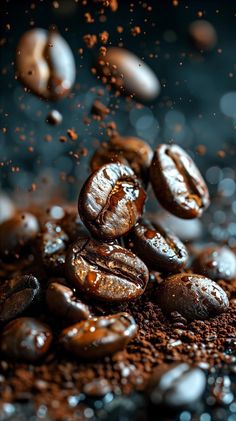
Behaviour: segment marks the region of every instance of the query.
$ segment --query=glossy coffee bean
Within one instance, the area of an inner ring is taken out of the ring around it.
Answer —
[[[61,124],[63,118],[60,112],[56,110],[51,110],[48,114],[46,118],[46,122],[49,124],[54,126],[57,125]]]
[[[100,147],[96,150],[91,160],[90,166],[92,171],[96,171],[103,165],[112,162],[120,162],[124,164],[128,163],[136,175],[141,178],[146,182],[148,178],[148,170],[150,166],[153,155],[152,149],[147,143],[140,139],[136,137],[124,136],[126,137],[115,136],[111,138],[109,143],[102,143]]]
[[[75,61],[71,49],[65,40],[57,32],[44,30],[40,28],[36,28],[26,32],[21,38],[17,47],[16,64],[17,75],[26,87],[35,94],[45,99],[56,100],[68,94],[75,80]]]
[[[50,221],[45,223],[38,237],[37,245],[37,249],[44,266],[50,270],[54,273],[60,273],[64,271],[65,261],[66,246],[68,241],[68,237],[59,224]]]
[[[198,169],[188,154],[180,147],[176,145],[172,145],[160,144],[155,151],[150,170],[150,179],[157,198],[159,200],[163,207],[176,216],[186,219],[190,219],[200,217],[202,213],[209,205],[209,195],[207,187]]]
[[[175,363],[168,365],[162,365],[157,367],[154,371],[147,386],[147,393],[152,404],[157,405],[164,405],[170,408],[188,407],[197,402],[201,397],[206,387],[206,377],[203,371],[199,368],[190,366],[189,364],[182,362],[180,363]]]
[[[223,312],[227,310],[229,303],[227,296],[223,289],[215,282],[201,275],[182,273],[171,276],[163,281],[158,288],[158,303],[165,314],[170,315],[174,312],[178,312],[183,317],[190,321],[194,319],[207,319]]]
[[[56,282],[49,283],[46,293],[46,300],[49,310],[55,315],[70,321],[73,322],[77,322],[88,319],[90,315],[90,312],[88,306],[78,299],[75,295],[71,288]]]
[[[7,358],[18,361],[33,362],[38,360],[44,356],[50,347],[52,340],[52,333],[49,327],[36,319],[27,317],[21,317],[10,322],[5,326],[0,335],[0,350]]]
[[[69,249],[66,260],[66,267],[68,276],[74,286],[89,296],[99,300],[105,301],[109,303],[116,302],[120,302],[137,298],[144,292],[149,276],[148,270],[144,263],[139,258],[129,251],[122,247],[116,244],[111,244],[103,243],[89,239],[82,239],[74,243]]]
[[[160,91],[160,84],[158,78],[149,66],[147,65],[139,58],[131,52],[123,48],[111,47],[107,49],[106,54],[99,57],[97,65],[99,70],[103,77],[102,81],[110,83],[118,90],[122,93],[126,92],[144,101],[156,99]]]
[[[133,229],[130,235],[130,244],[132,244],[132,249],[146,264],[149,268],[158,271],[173,272],[177,272],[184,267],[188,259],[188,253],[186,248],[183,243],[179,240],[177,236],[169,231],[165,230],[158,225],[146,219],[141,218]]]
[[[91,175],[85,183],[80,193],[78,206],[81,219],[92,234],[97,237],[106,240],[111,240],[119,237],[128,232],[134,225],[142,214],[144,203],[146,198],[146,194],[139,181],[133,172],[131,168],[118,163],[116,164],[109,164],[105,165]]]
[[[29,243],[29,242],[35,238],[37,234],[39,229],[39,225],[37,220],[35,216],[30,213],[24,212],[20,212],[16,214],[11,218],[7,220],[0,225],[0,254],[3,256],[13,256],[21,252]]]
[[[0,285],[0,322],[5,322],[10,320],[18,316],[22,313],[36,301],[39,295],[40,291],[40,285],[38,281],[34,276],[30,275],[22,275],[6,281]]]
[[[236,258],[233,252],[226,246],[221,247],[217,246],[212,247],[207,247],[202,250],[195,259],[192,266],[195,272],[206,276],[216,280],[222,279],[229,280],[236,276]]]
[[[137,332],[137,326],[132,316],[127,313],[119,313],[117,314],[105,317],[93,318],[73,325],[63,330],[60,336],[60,341],[64,348],[78,357],[81,357],[86,359],[95,358],[95,359],[100,358],[118,351],[124,348],[133,338]]]

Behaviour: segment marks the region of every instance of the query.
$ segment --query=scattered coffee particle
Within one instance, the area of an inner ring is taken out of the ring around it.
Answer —
[[[74,141],[78,139],[78,135],[77,134],[74,130],[75,129],[68,129],[67,131],[67,135],[69,136],[72,141]]]
[[[87,47],[89,48],[93,48],[97,43],[97,35],[93,34],[87,34],[83,36],[83,39],[86,44]]]
[[[108,115],[110,111],[103,103],[98,100],[95,100],[92,106],[92,108],[91,113],[98,116],[102,119],[103,119]]]

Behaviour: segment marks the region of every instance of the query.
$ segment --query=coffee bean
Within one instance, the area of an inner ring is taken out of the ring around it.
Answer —
[[[147,101],[155,99],[158,95],[160,91],[160,84],[158,78],[148,65],[147,65],[135,55],[129,51],[122,48],[112,47],[107,49],[105,56],[103,55],[99,56],[98,61],[98,69],[103,76],[103,80],[114,85],[116,89],[123,93],[126,92],[142,100]]]
[[[7,220],[0,225],[0,254],[3,256],[10,256],[12,257],[16,254],[21,252],[37,234],[39,229],[39,225],[37,220],[35,216],[30,213],[20,212],[16,214],[11,218]]]
[[[13,217],[15,210],[14,204],[8,196],[1,192],[0,195],[0,224],[1,224],[5,221]]]
[[[100,397],[104,396],[112,391],[111,385],[109,384],[107,380],[102,378],[103,379],[95,379],[88,383],[86,383],[83,389],[83,393],[90,397]]]
[[[48,114],[46,118],[46,122],[51,125],[59,125],[62,121],[62,116],[60,112],[56,110],[51,110]]]
[[[74,243],[69,249],[66,260],[66,267],[69,279],[79,290],[96,299],[106,301],[109,303],[116,302],[120,302],[139,297],[144,292],[149,276],[148,270],[144,263],[139,258],[129,251],[122,247],[116,244],[111,244],[103,243],[89,239],[81,239]]]
[[[30,275],[22,275],[6,281],[0,285],[0,321],[3,322],[9,321],[24,312],[32,303],[36,301],[39,295],[40,291],[40,285],[38,281],[34,276]]]
[[[18,361],[33,362],[38,360],[43,357],[50,347],[52,340],[52,333],[50,329],[46,324],[42,323],[36,319],[27,317],[21,317],[10,322],[5,326],[0,335],[0,351],[8,358]]]
[[[212,247],[207,247],[203,249],[195,259],[192,266],[197,273],[201,274],[216,280],[222,279],[229,280],[236,276],[236,258],[233,252],[226,246],[221,247],[217,246]]]
[[[188,259],[188,253],[186,248],[176,235],[167,230],[165,230],[155,223],[153,223],[145,219],[141,218],[131,232],[130,237],[133,251],[143,260],[150,269],[168,272],[177,272],[184,267]]]
[[[152,404],[157,405],[164,405],[172,408],[187,407],[197,402],[202,395],[206,387],[206,377],[203,371],[199,368],[190,366],[189,364],[183,362],[174,364],[158,366],[154,371],[147,386],[147,393]]]
[[[144,203],[146,198],[146,194],[139,181],[133,172],[130,168],[119,163],[115,164],[109,164],[105,165],[91,175],[85,183],[80,193],[78,206],[81,219],[93,235],[102,239],[109,240],[119,237],[128,232],[134,225],[142,214]]]
[[[126,137],[117,136],[113,136],[108,143],[102,143],[100,147],[96,150],[91,160],[90,166],[92,171],[96,171],[103,165],[112,162],[120,162],[126,165],[128,163],[136,175],[146,181],[148,180],[148,172],[151,162],[153,155],[152,150],[148,144],[142,140],[136,137],[124,136]]]
[[[43,30],[45,29],[36,28],[28,31],[22,36],[17,47],[16,61],[17,75],[27,88],[37,95],[45,99],[56,100],[68,94],[75,80],[75,61],[71,49],[65,40],[56,32]]]
[[[73,322],[77,322],[81,320],[85,320],[89,318],[90,312],[88,306],[78,299],[70,288],[57,282],[49,283],[46,293],[46,300],[49,310],[55,315],[70,321]]]
[[[150,170],[150,179],[157,198],[159,200],[163,207],[173,214],[185,219],[190,219],[200,217],[202,213],[209,205],[209,196],[207,187],[199,171],[190,156],[180,147],[176,145],[170,145],[160,144],[155,151]]]
[[[203,276],[194,274],[184,273],[171,276],[163,281],[160,285],[158,291],[158,303],[163,311],[168,315],[175,311],[179,313],[185,318],[190,321],[194,319],[203,319],[203,320],[221,313],[227,310],[229,303],[227,296],[223,289],[218,284]]]
[[[215,30],[215,29],[211,23],[205,20],[201,19],[202,20],[197,20],[192,22],[189,27],[189,34],[194,45],[198,50],[206,51],[210,51],[211,50],[216,46],[217,42],[217,34]]]
[[[38,237],[37,245],[37,249],[40,255],[40,257],[45,267],[52,271],[54,273],[63,273],[65,264],[65,260],[66,246],[68,241],[68,237],[59,224],[50,221],[45,223]]]
[[[64,348],[78,357],[81,357],[86,359],[95,358],[100,358],[118,351],[124,348],[137,333],[137,326],[132,316],[127,313],[119,313],[114,315],[104,317],[94,318],[73,325],[63,330],[60,336],[60,341]]]
[[[78,216],[78,211],[70,210],[71,211],[66,211],[64,218],[61,220],[60,224],[62,228],[68,236],[69,238],[69,242],[72,242],[79,238],[89,237],[89,232],[84,225],[81,220],[79,214]]]

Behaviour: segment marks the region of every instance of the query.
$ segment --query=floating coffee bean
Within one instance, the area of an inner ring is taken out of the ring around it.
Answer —
[[[115,164],[109,164],[105,165],[91,175],[85,183],[80,193],[78,206],[81,219],[93,235],[102,239],[111,240],[127,233],[134,225],[142,214],[144,203],[146,198],[146,194],[139,181],[133,172],[132,169],[119,163]]]
[[[0,254],[7,256],[13,256],[21,251],[24,247],[28,245],[31,240],[34,239],[38,232],[39,228],[38,221],[33,214],[24,212],[20,212],[16,214],[11,218],[7,220],[0,225]]]
[[[40,285],[38,281],[34,276],[30,275],[22,275],[6,281],[0,285],[0,321],[3,322],[8,321],[19,315],[27,309],[38,298],[40,291]]]
[[[110,143],[102,143],[100,147],[95,151],[90,164],[92,172],[98,170],[101,166],[110,162],[120,162],[126,165],[128,163],[138,177],[140,177],[145,181],[147,181],[148,175],[148,170],[150,166],[153,154],[152,150],[148,144],[142,140],[136,137],[128,137],[115,136],[111,138]]]
[[[129,51],[122,48],[112,47],[107,49],[105,56],[101,55],[98,60],[98,68],[103,76],[103,81],[110,83],[122,92],[127,92],[143,100],[152,100],[156,98],[160,91],[160,84],[158,79],[155,74],[148,65],[147,65],[135,55]]]
[[[49,112],[46,118],[46,122],[51,125],[59,125],[62,121],[62,116],[60,112],[56,110],[53,110]]]
[[[188,320],[199,319],[207,319],[212,316],[219,314],[227,310],[229,303],[227,296],[223,289],[218,284],[203,276],[194,274],[182,273],[171,276],[163,281],[160,285],[158,291],[158,302],[163,312],[169,315],[176,311]]]
[[[201,274],[216,280],[222,279],[229,280],[236,276],[236,258],[233,252],[229,248],[225,246],[222,247],[216,246],[212,247],[208,247],[203,249],[196,258],[193,263],[193,267],[195,272]]]
[[[163,207],[173,214],[182,218],[191,219],[201,216],[202,212],[209,206],[209,196],[207,187],[199,171],[190,156],[180,147],[176,145],[168,145],[162,144],[157,147],[155,151],[150,170],[150,179],[157,198],[159,200]]]
[[[15,207],[14,207],[13,203],[9,197],[3,193],[0,193],[0,224],[9,219],[12,217],[15,211]]]
[[[43,30],[45,29],[36,28],[26,32],[21,38],[17,47],[16,61],[17,75],[26,86],[30,90],[44,99],[55,100],[68,94],[75,80],[75,61],[71,49],[65,40],[56,32]]]
[[[186,363],[175,363],[170,365],[158,366],[152,375],[147,386],[147,393],[152,404],[157,405],[164,405],[171,408],[186,407],[197,402],[202,395],[206,387],[206,377],[203,371],[196,367],[192,367]]]
[[[77,322],[81,320],[86,320],[90,316],[90,312],[88,306],[86,305],[77,298],[72,290],[68,287],[57,282],[49,283],[46,293],[46,300],[49,310],[55,315],[70,321],[73,322]]]
[[[120,313],[105,317],[93,318],[73,325],[63,330],[60,336],[60,341],[64,348],[78,357],[90,359],[91,358],[100,358],[118,351],[124,348],[137,333],[137,326],[132,316],[127,313]]]
[[[101,243],[90,239],[82,239],[75,242],[70,248],[66,260],[66,267],[68,275],[71,281],[79,290],[96,299],[106,301],[109,303],[116,302],[120,302],[139,297],[144,292],[149,276],[148,270],[144,263],[139,258],[129,251],[122,247],[116,244]]]
[[[151,269],[159,271],[174,272],[178,272],[186,264],[188,257],[188,253],[183,243],[179,240],[177,236],[169,231],[165,230],[155,223],[153,223],[145,219],[141,218],[131,232],[130,236],[132,248],[137,254],[147,265]]]
[[[19,361],[32,362],[36,361],[43,357],[50,347],[52,340],[52,333],[49,327],[45,324],[33,318],[24,317],[13,320],[5,326],[0,335],[0,351],[8,358]]]
[[[217,43],[217,35],[215,29],[211,23],[207,21],[202,19],[203,20],[197,20],[191,23],[189,27],[189,34],[191,38],[192,41],[197,49],[204,51],[209,51],[213,49],[216,45]]]

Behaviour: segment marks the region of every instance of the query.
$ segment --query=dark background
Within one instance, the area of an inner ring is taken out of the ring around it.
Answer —
[[[90,72],[101,43],[91,49],[87,49],[82,37],[88,33],[98,34],[106,29],[110,33],[107,46],[122,43],[124,47],[134,52],[153,68],[161,83],[161,95],[152,103],[146,103],[142,109],[134,108],[135,104],[122,98],[116,98],[107,91],[101,100],[113,110],[105,121],[115,121],[121,134],[139,136],[147,141],[154,147],[157,143],[174,141],[189,151],[197,162],[212,192],[223,197],[210,213],[211,233],[214,239],[235,241],[236,231],[235,163],[236,95],[236,59],[235,55],[236,23],[236,3],[232,1],[147,1],[151,11],[140,1],[121,1],[117,12],[113,13],[106,8],[106,22],[99,22],[99,7],[91,0],[85,6],[72,0],[44,1],[0,1],[2,20],[1,52],[0,143],[0,177],[2,189],[14,194],[24,203],[29,200],[43,200],[46,194],[54,195],[59,189],[72,200],[76,200],[82,183],[88,172],[88,157],[83,157],[78,161],[70,152],[80,152],[83,147],[87,148],[90,155],[98,141],[106,140],[105,130],[93,118],[88,126],[82,120],[90,115],[91,105],[97,96],[95,90],[103,85]],[[24,31],[34,27],[49,28],[54,23],[73,50],[77,68],[76,84],[70,96],[56,103],[45,102],[25,91],[19,81],[14,79],[14,61],[17,42]],[[208,19],[217,30],[218,40],[216,48],[208,53],[199,52],[193,47],[188,34],[188,26],[194,19]],[[51,127],[44,122],[48,111],[55,108],[63,114],[63,123],[57,127]],[[58,138],[73,126],[79,136],[76,142],[61,143]],[[89,10],[96,23],[85,24],[84,15]],[[206,145],[206,152],[203,157],[196,153],[196,145]],[[137,25],[141,27],[142,33],[134,38],[130,29]],[[225,157],[221,158],[216,154],[220,149],[225,151]],[[52,142],[44,142],[45,135],[52,135]],[[118,25],[123,26],[124,32],[120,35],[116,29]],[[36,184],[36,192],[31,191],[32,182]],[[77,51],[81,48],[85,48],[82,57]],[[66,175],[66,181],[61,180],[62,173]],[[33,152],[29,152],[28,146],[33,146]]]

